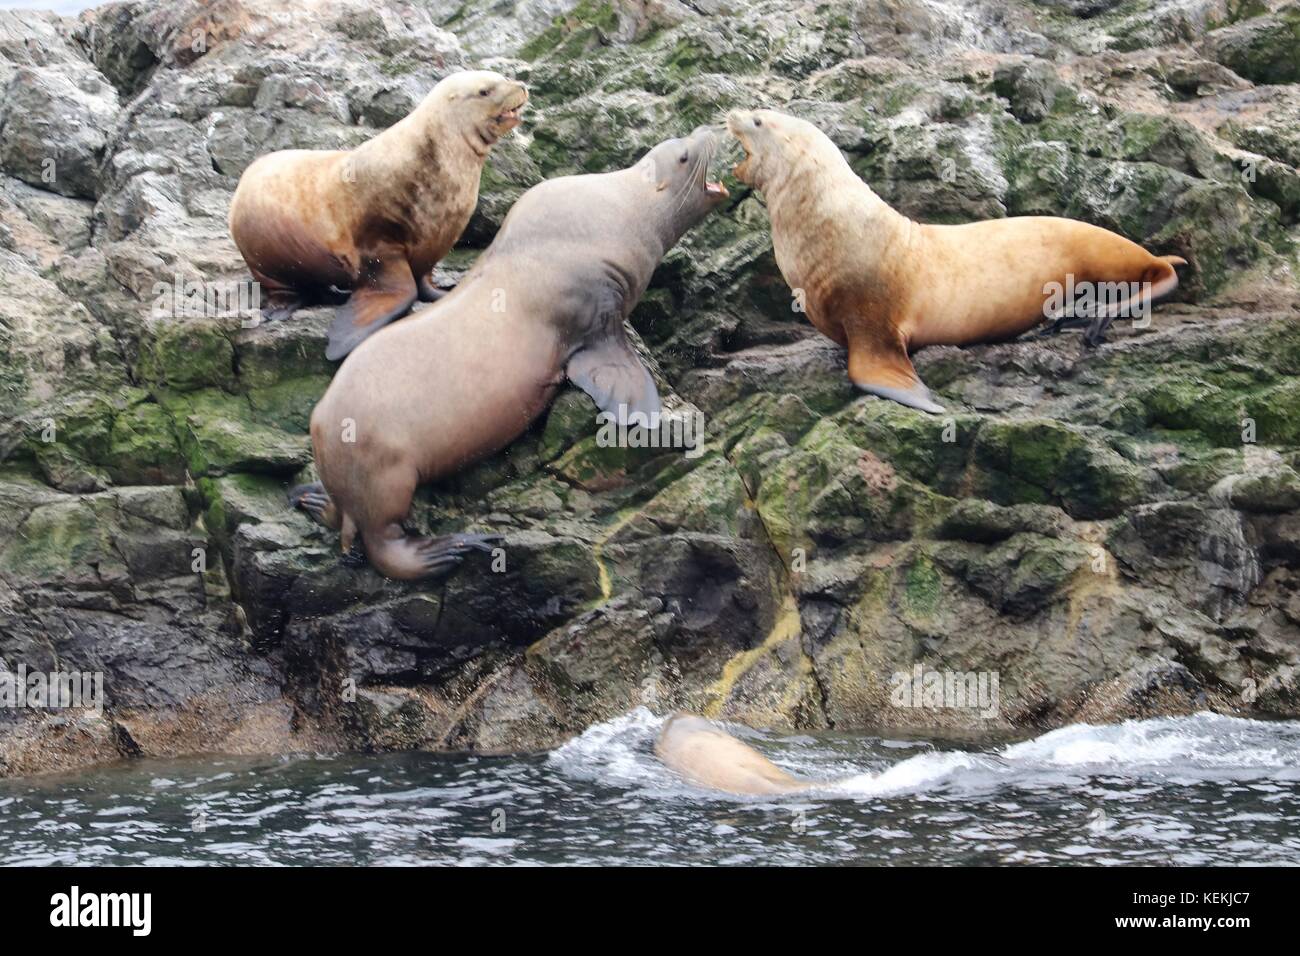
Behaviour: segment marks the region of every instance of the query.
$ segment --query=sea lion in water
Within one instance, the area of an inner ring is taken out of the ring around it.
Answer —
[[[761,191],[767,202],[776,261],[790,288],[802,291],[806,313],[816,329],[848,349],[848,376],[859,389],[932,413],[943,412],[917,375],[907,353],[928,344],[958,345],[1012,338],[1045,320],[1053,283],[1080,289],[1086,284],[1139,283],[1140,298],[1096,314],[1084,340],[1097,345],[1116,310],[1144,308],[1177,288],[1179,256],[1155,257],[1137,244],[1097,226],[1063,218],[1026,216],[956,225],[927,225],[914,222],[892,209],[861,180],[828,137],[807,121],[769,110],[732,111],[726,123],[747,154],[735,168],[736,177]]]
[[[753,748],[743,743],[709,720],[679,711],[665,722],[655,742],[655,754],[669,767],[697,786],[738,794],[755,795],[788,794],[828,785],[824,782],[800,780],[777,766]]]
[[[358,532],[370,563],[390,578],[411,579],[446,571],[470,548],[487,548],[490,542],[466,535],[418,539],[403,529],[416,486],[454,472],[512,442],[548,406],[566,376],[621,422],[662,411],[655,384],[629,344],[623,324],[664,254],[691,227],[728,195],[724,187],[706,178],[716,146],[714,135],[702,128],[687,138],[662,142],[632,167],[611,173],[562,177],[533,186],[512,207],[495,239],[455,289],[428,308],[364,341],[344,362],[311,416],[311,434],[320,484],[294,489],[290,499],[326,525],[341,529],[343,550],[348,553]]]
[[[244,173],[233,197],[228,221],[235,242],[267,299],[263,310],[270,321],[285,318],[303,304],[347,299],[330,328],[327,358],[341,359],[369,334],[408,311],[417,298],[431,302],[443,294],[431,284],[430,271],[458,240],[476,207],[482,167],[493,143],[517,125],[528,95],[525,86],[489,70],[455,73],[441,80],[410,115],[352,151],[284,150],[258,158]]]

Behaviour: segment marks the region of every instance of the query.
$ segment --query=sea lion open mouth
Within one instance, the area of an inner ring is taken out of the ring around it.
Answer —
[[[493,123],[503,133],[515,128],[521,123],[522,104],[505,110],[493,117]]]
[[[522,111],[529,98],[527,90],[521,87],[517,94],[500,113],[496,114],[492,119],[495,126],[503,133],[513,129],[520,124]]]
[[[718,146],[718,140],[711,132],[706,143],[706,157],[700,171],[700,180],[706,194],[720,201],[729,197],[729,192],[721,180],[721,175],[716,179],[709,179],[708,174],[718,157],[721,151]]]

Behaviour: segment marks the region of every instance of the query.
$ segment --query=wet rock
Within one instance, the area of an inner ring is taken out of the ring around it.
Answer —
[[[357,691],[355,701],[345,706],[346,723],[350,725],[361,748],[370,751],[388,751],[413,749],[430,738],[438,726],[438,715],[419,693],[410,689],[398,688],[368,688]]]
[[[983,552],[936,552],[936,560],[964,580],[1002,614],[1016,616],[1031,614],[1044,608],[1092,555],[1081,542],[1046,538],[1026,533],[1017,535]]]
[[[480,689],[462,718],[438,744],[485,753],[512,753],[547,749],[555,740],[570,735],[578,725],[565,723],[524,663],[515,661],[496,669],[479,685]]]
[[[1012,114],[1022,122],[1035,124],[1052,114],[1057,94],[1067,90],[1058,79],[1055,69],[1048,62],[1032,60],[1027,63],[1018,63],[1002,66],[995,72],[993,87],[998,94],[1008,100]]]
[[[1188,669],[1176,661],[1160,659],[1141,663],[1122,675],[1089,689],[1077,713],[1079,722],[1116,719],[1137,720],[1158,716],[1191,714],[1215,706],[1224,709],[1231,709],[1230,698],[1223,693],[1213,693]]]
[[[1048,7],[1062,9],[1077,17],[1089,18],[1111,10],[1120,5],[1121,0],[1036,0],[1034,1]]]

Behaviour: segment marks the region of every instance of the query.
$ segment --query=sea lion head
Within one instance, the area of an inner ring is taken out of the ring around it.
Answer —
[[[701,126],[687,137],[665,140],[654,147],[634,166],[650,189],[650,207],[662,214],[654,218],[663,224],[669,245],[730,195],[722,183],[708,178],[710,165],[717,154],[717,138],[711,129]]]
[[[430,95],[443,105],[444,114],[465,134],[472,144],[479,145],[485,150],[493,145],[503,136],[519,124],[521,111],[529,96],[524,84],[492,71],[467,71],[451,74],[438,83]]]
[[[745,158],[735,166],[734,173],[741,182],[764,191],[781,184],[804,159],[817,156],[828,146],[835,149],[828,138],[814,125],[804,120],[772,110],[762,109],[749,111],[737,110],[728,113],[727,128],[739,141],[745,152]]]

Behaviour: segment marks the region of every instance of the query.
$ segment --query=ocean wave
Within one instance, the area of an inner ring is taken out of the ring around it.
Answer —
[[[820,746],[816,736],[785,737],[729,727],[798,777],[835,780],[812,793],[820,797],[860,799],[931,791],[1050,787],[1108,774],[1182,785],[1211,780],[1300,779],[1300,721],[1260,721],[1207,713],[1139,720],[1113,725],[1072,724],[1022,742],[984,749],[931,749],[911,755],[883,739],[862,736],[859,754]],[[644,791],[651,795],[699,795],[703,792],[677,777],[654,756],[653,743],[665,719],[642,707],[595,725],[548,756],[550,764],[571,778]]]

